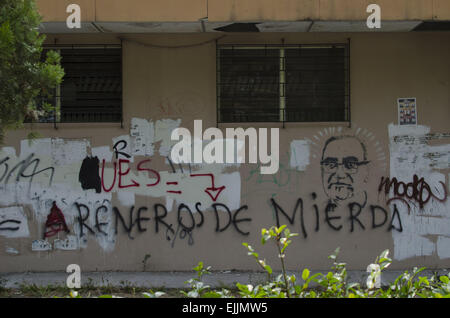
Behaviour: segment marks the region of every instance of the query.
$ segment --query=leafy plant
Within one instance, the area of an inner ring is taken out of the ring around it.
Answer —
[[[148,292],[143,292],[144,297],[149,298],[159,298],[165,295],[166,295],[166,293],[158,291],[149,290]]]
[[[306,298],[445,298],[450,298],[450,274],[439,276],[435,274],[431,277],[423,277],[418,275],[426,268],[413,268],[412,272],[406,271],[397,277],[393,283],[382,286],[381,281],[382,272],[393,262],[389,255],[389,250],[385,250],[367,267],[368,273],[364,287],[357,283],[348,281],[348,275],[345,263],[339,260],[340,247],[336,249],[329,257],[333,262],[330,271],[325,274],[320,273],[312,274],[310,270],[306,268],[301,272],[301,283],[295,275],[288,275],[285,266],[286,251],[296,233],[291,233],[284,224],[280,228],[272,227],[261,231],[261,243],[265,244],[269,241],[273,241],[276,246],[281,265],[282,272],[273,279],[272,267],[259,258],[259,254],[247,243],[242,243],[247,249],[248,255],[254,258],[261,269],[267,273],[268,280],[262,284],[249,284],[235,283],[236,291],[223,288],[215,290],[203,282],[204,276],[210,274],[211,267],[199,262],[193,269],[197,276],[185,282],[188,286],[187,290],[181,290],[180,293],[186,297],[193,298],[234,298],[236,294],[243,298],[285,298],[289,297]],[[47,297],[56,291],[54,287],[39,287],[33,285],[22,287],[22,291],[37,294],[42,297]],[[168,294],[160,291],[149,290],[141,293],[145,298],[158,298]],[[107,292],[99,298],[115,298],[112,288],[102,288],[100,292]],[[69,298],[81,298],[80,294],[69,290]],[[136,294],[136,288],[127,287],[124,291]]]
[[[295,283],[295,275],[287,275],[285,264],[286,250],[292,241],[291,238],[298,235],[297,233],[291,233],[285,224],[281,226],[277,227],[273,226],[268,229],[263,228],[261,232],[261,242],[263,245],[270,241],[274,241],[278,251],[278,255],[281,264],[282,274],[277,277],[274,283],[271,282],[271,276],[273,272],[272,267],[267,264],[265,260],[259,259],[259,254],[247,242],[242,244],[248,249],[248,255],[254,257],[258,264],[268,275],[268,286],[256,286],[254,289],[252,285],[239,285],[237,286],[242,295],[248,296],[252,295],[261,296],[261,293],[268,289],[274,290],[276,296],[284,296],[279,289],[282,284],[286,297],[290,298],[295,289],[290,285]]]
[[[439,281],[435,283],[435,280],[432,280],[431,284],[429,284],[432,292],[432,296],[436,298],[450,298],[450,273],[446,276],[441,276],[439,277]],[[424,284],[427,284],[426,280]]]
[[[190,290],[187,292],[183,291],[179,291],[185,296],[191,298],[197,298],[202,297],[203,294],[210,289],[210,285],[205,285],[202,281],[203,276],[210,273],[209,271],[211,267],[209,266],[205,268],[203,264],[203,262],[199,262],[197,266],[192,269],[197,272],[197,277],[189,280],[184,283],[190,285]]]
[[[320,293],[320,297],[324,298],[333,297],[348,297],[350,290],[356,287],[356,284],[347,284],[347,274],[346,263],[340,262],[338,260],[340,250],[339,246],[329,257],[329,259],[333,260],[332,271],[329,271],[326,275],[320,274],[318,275],[319,279],[313,279],[321,286]]]
[[[53,90],[62,80],[64,72],[60,65],[60,55],[54,51],[48,51],[44,62],[41,57],[45,36],[39,33],[38,29],[41,19],[34,0],[2,0],[0,7],[0,76],[2,80],[0,87],[0,144],[7,130],[21,127],[25,117],[32,118],[40,115],[39,112],[51,110],[51,106],[44,104],[41,110],[37,109],[35,101],[38,95],[48,98],[52,95]]]

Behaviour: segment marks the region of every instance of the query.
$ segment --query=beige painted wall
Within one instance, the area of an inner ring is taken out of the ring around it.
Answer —
[[[210,22],[237,21],[288,21],[311,20],[350,20],[363,21],[367,19],[366,7],[373,1],[365,0],[237,0],[188,0],[189,6],[182,0],[126,0],[80,0],[76,2],[82,7],[82,21],[113,22],[143,22],[155,21],[180,22],[197,21],[206,17]],[[375,2],[382,7],[382,16],[384,20],[450,20],[450,3],[446,0],[379,0]],[[67,17],[66,7],[74,1],[66,0],[37,0],[38,7],[46,22],[65,21]]]
[[[404,233],[399,233],[396,239],[388,229],[388,224],[372,230],[369,205],[379,205],[387,209],[385,196],[377,191],[381,176],[390,176],[390,157],[388,125],[397,122],[397,110],[396,99],[400,97],[417,97],[419,124],[431,127],[431,133],[449,133],[450,111],[450,33],[416,34],[267,34],[229,35],[219,43],[280,43],[283,37],[287,44],[341,42],[351,39],[351,101],[352,127],[321,124],[287,124],[284,129],[278,124],[261,124],[256,127],[280,127],[280,171],[275,175],[260,175],[254,171],[255,166],[244,164],[239,169],[227,167],[226,172],[238,171],[240,178],[240,204],[249,206],[238,217],[253,219],[250,223],[240,223],[238,227],[251,233],[245,237],[231,226],[221,233],[215,232],[216,222],[213,210],[202,205],[205,217],[204,224],[193,231],[193,244],[189,246],[187,237],[168,241],[163,224],[155,234],[154,203],[166,204],[164,198],[136,194],[135,207],[146,206],[149,210],[142,213],[151,220],[143,224],[148,230],[140,233],[135,225],[130,240],[120,225],[114,248],[108,252],[101,248],[92,234],[88,236],[87,247],[72,251],[35,252],[31,250],[31,241],[42,238],[43,224],[38,222],[32,205],[25,206],[30,236],[23,238],[0,238],[0,270],[4,272],[65,270],[67,265],[73,263],[81,265],[82,270],[142,270],[142,262],[146,254],[151,254],[146,270],[189,270],[200,260],[217,270],[234,269],[244,270],[257,268],[240,243],[247,242],[256,247],[270,264],[277,264],[275,246],[260,247],[260,228],[273,225],[275,220],[271,197],[290,215],[298,198],[303,198],[305,226],[308,235],[296,237],[288,251],[287,265],[291,269],[326,269],[329,265],[328,255],[337,247],[341,247],[342,260],[346,261],[350,269],[364,269],[382,250],[389,248],[394,253],[396,240],[412,240],[410,231],[414,226],[404,221]],[[178,49],[145,47],[133,41],[169,46],[200,43],[214,38],[214,34],[176,35],[127,35],[123,45],[123,92],[124,128],[117,124],[59,124],[56,131],[52,125],[41,124],[27,125],[26,129],[8,133],[5,143],[20,153],[20,143],[31,129],[37,131],[45,138],[54,137],[89,140],[91,147],[106,146],[112,147],[112,137],[130,134],[130,121],[134,117],[155,121],[162,119],[181,119],[181,126],[192,130],[193,119],[202,119],[204,128],[216,126],[216,63],[214,42],[188,48]],[[370,162],[366,185],[368,202],[360,217],[365,230],[355,223],[354,232],[350,232],[349,212],[346,205],[334,213],[342,218],[332,222],[343,227],[337,232],[325,223],[324,209],[327,199],[322,186],[319,162],[323,145],[328,137],[339,134],[358,135],[366,145]],[[304,172],[289,167],[290,142],[306,138],[315,142],[310,148],[310,163]],[[394,261],[392,268],[403,268],[418,265],[434,268],[450,266],[450,258],[440,258],[436,250],[431,255],[414,257]],[[59,43],[117,43],[117,38],[112,35],[108,37],[55,36]],[[152,169],[171,172],[171,167],[157,154],[151,158]],[[129,207],[122,207],[114,192],[112,201],[127,221]],[[167,223],[177,224],[176,202],[166,218]],[[80,190],[76,168],[75,173],[66,175],[67,181]],[[437,242],[439,235],[450,236],[448,231],[444,233],[424,233],[431,242]],[[292,231],[302,233],[298,211],[294,223],[290,227]],[[315,203],[320,209],[320,228],[315,232]],[[449,169],[439,171],[444,174],[447,187],[449,183]],[[5,252],[9,247],[17,250],[20,255],[12,255]],[[198,188],[198,197],[207,200],[202,188]],[[132,169],[136,172],[136,163],[145,157],[136,157]],[[448,144],[448,139],[432,142],[438,144]],[[422,226],[425,231],[430,231],[425,220]],[[221,128],[239,126],[222,124]],[[185,223],[189,222],[188,216],[183,214]],[[282,223],[286,223],[288,219],[281,217]],[[53,44],[53,36],[47,40]],[[232,191],[230,186],[223,191]],[[312,193],[318,195],[314,201]]]

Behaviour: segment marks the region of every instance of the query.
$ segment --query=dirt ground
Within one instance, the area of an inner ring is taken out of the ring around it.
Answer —
[[[180,298],[185,297],[181,294],[180,289],[157,289],[152,290],[144,288],[126,287],[107,287],[97,288],[95,287],[83,288],[76,290],[77,294],[71,293],[70,289],[63,287],[54,287],[50,286],[46,287],[33,286],[22,286],[16,289],[12,289],[0,288],[0,298],[74,298],[72,297],[81,298],[96,298],[100,297],[109,298],[119,297],[126,298],[149,298],[143,293],[160,292],[165,293],[159,298]]]

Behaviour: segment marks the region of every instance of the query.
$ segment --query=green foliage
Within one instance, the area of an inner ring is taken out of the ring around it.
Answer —
[[[79,293],[77,291],[71,290],[69,294],[70,296],[70,298],[81,298],[81,294],[80,296]]]
[[[289,298],[291,297],[291,293],[294,291],[291,287],[291,282],[295,283],[295,276],[291,276],[287,275],[285,265],[286,250],[292,241],[291,238],[299,234],[289,232],[290,231],[285,224],[280,227],[273,226],[268,229],[263,228],[261,231],[261,242],[264,246],[268,241],[273,241],[277,248],[282,270],[282,274],[276,278],[274,285],[272,286],[277,292],[275,296],[281,296],[281,292],[278,292],[279,288],[283,287],[284,290],[283,295]],[[248,255],[253,256],[259,265],[267,273],[269,285],[271,284],[272,267],[267,264],[265,260],[259,260],[259,254],[255,252],[253,248],[247,243],[242,244],[248,249]],[[260,288],[257,286],[255,290],[259,292]]]
[[[260,268],[269,275],[266,283],[257,285],[236,283],[237,293],[241,298],[284,298],[288,297],[303,298],[434,298],[450,298],[450,273],[446,276],[434,276],[430,278],[417,276],[426,268],[414,268],[411,274],[407,270],[388,286],[381,286],[381,273],[393,262],[388,256],[390,250],[384,250],[368,268],[369,272],[365,286],[355,283],[348,282],[348,275],[346,267],[346,263],[339,261],[340,248],[336,249],[328,258],[333,261],[330,271],[325,274],[319,273],[312,274],[308,268],[301,271],[301,283],[297,282],[295,275],[287,275],[284,263],[287,248],[291,242],[290,238],[295,237],[297,233],[291,233],[287,227],[284,225],[280,227],[273,227],[261,230],[261,243],[265,244],[270,241],[274,242],[277,248],[282,270],[281,274],[272,280],[273,271],[271,266],[267,264],[265,260],[261,259],[255,249],[247,243],[243,243],[248,255],[255,259]],[[194,269],[197,273],[197,277],[188,281],[191,286],[191,291],[181,293],[188,297],[232,297],[232,293],[224,288],[220,292],[211,290],[209,286],[199,283],[204,274],[209,273],[210,267],[205,270],[201,261]]]
[[[204,275],[209,274],[210,267],[205,268],[203,264],[203,262],[199,262],[197,266],[192,269],[197,272],[197,277],[189,280],[184,283],[190,285],[190,289],[188,292],[184,291],[180,291],[180,293],[184,295],[185,297],[194,298],[200,298],[204,296],[204,294],[209,294],[210,290],[210,286],[203,283],[202,279]],[[212,295],[209,296],[212,297]]]
[[[148,290],[150,291],[142,293],[144,297],[149,298],[159,298],[165,295],[166,295],[166,293],[158,291]]]
[[[338,259],[340,248],[337,248],[334,253],[329,256],[329,259],[333,260],[332,271],[330,271],[325,275],[321,274],[317,276],[318,278],[314,280],[320,285],[321,289],[319,289],[321,298],[338,297],[347,297],[350,289],[354,287],[354,285],[347,285],[347,274],[346,263],[340,262],[339,263]]]
[[[41,61],[42,47],[45,36],[40,34],[38,30],[41,19],[37,11],[34,0],[0,0],[0,77],[1,81],[0,90],[0,144],[7,130],[21,127],[23,122],[27,118],[32,118],[53,110],[47,103],[41,110],[37,110],[35,102],[37,96],[50,97],[53,90],[62,80],[64,72],[60,65],[60,57],[58,53],[53,51],[47,52],[45,61]]]
[[[273,273],[272,268],[265,261],[260,259],[254,248],[247,243],[242,243],[247,249],[248,255],[255,259],[260,268],[268,274],[267,282],[260,284],[249,284],[235,283],[235,289],[231,290],[224,288],[216,290],[203,282],[204,276],[210,274],[211,266],[205,267],[201,261],[193,269],[197,276],[185,282],[188,288],[179,292],[185,297],[194,298],[231,298],[235,297],[250,298],[285,298],[289,297],[296,298],[450,298],[450,274],[441,276],[424,277],[419,275],[425,268],[414,268],[412,272],[406,271],[397,277],[393,282],[386,286],[381,286],[381,273],[393,262],[389,257],[389,250],[384,250],[368,268],[369,272],[364,287],[357,283],[348,282],[346,263],[339,261],[339,247],[328,257],[332,261],[331,270],[326,273],[313,273],[308,269],[302,269],[301,274],[301,280],[294,275],[287,275],[283,261],[286,256],[286,250],[291,242],[290,238],[298,234],[290,232],[285,225],[262,230],[262,245],[270,241],[275,242],[282,267],[282,272],[273,279]],[[56,288],[50,287],[39,287],[33,286],[22,286],[22,291],[43,297],[48,297],[54,294]],[[170,291],[166,292],[149,290],[141,294],[146,298],[158,298],[164,296],[170,297]],[[112,294],[115,290],[102,288],[100,298],[117,298]],[[68,297],[75,298],[81,298],[81,294],[77,291],[63,289],[65,295],[70,292]],[[132,288],[132,294],[135,295],[135,288]],[[117,292],[124,292],[122,289]]]

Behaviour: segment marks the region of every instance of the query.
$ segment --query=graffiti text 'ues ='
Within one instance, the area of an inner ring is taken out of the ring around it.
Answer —
[[[273,174],[277,172],[279,168],[279,128],[270,128],[270,155],[268,152],[268,136],[267,128],[261,128],[257,131],[256,129],[251,127],[244,130],[243,128],[226,128],[226,138],[224,141],[222,131],[217,128],[209,128],[202,132],[202,120],[194,120],[194,138],[193,143],[190,131],[185,128],[177,128],[172,131],[170,139],[178,141],[173,147],[171,151],[171,158],[174,163],[195,163],[199,164],[204,163],[208,164],[215,163],[245,163],[246,137],[248,137],[249,143],[248,149],[249,157],[248,163],[257,163],[259,155],[259,162],[268,166],[261,166],[260,170],[262,174]],[[211,141],[204,146],[202,141]],[[193,150],[193,159],[192,156],[192,148]]]

